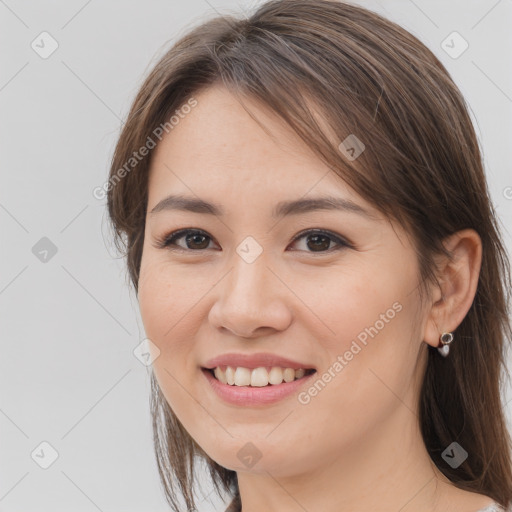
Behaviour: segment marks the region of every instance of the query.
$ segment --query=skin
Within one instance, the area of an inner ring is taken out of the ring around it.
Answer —
[[[432,285],[430,299],[421,305],[418,293],[418,262],[406,231],[385,218],[323,164],[285,124],[256,102],[247,103],[274,136],[267,135],[227,90],[215,85],[195,96],[199,103],[161,142],[153,154],[149,183],[148,211],[139,285],[139,303],[146,334],[160,351],[152,366],[165,397],[186,430],[214,461],[237,472],[244,512],[321,510],[327,512],[381,511],[422,512],[475,512],[493,501],[488,497],[455,488],[430,461],[419,430],[416,404],[429,344],[437,348],[441,332],[455,330],[468,311],[475,294],[481,261],[481,241],[473,230],[460,231],[445,241],[455,257],[454,263],[439,259],[440,287]],[[403,307],[308,404],[300,404],[295,394],[273,405],[240,407],[224,403],[212,390],[199,369],[208,359],[226,352],[248,353],[269,352],[311,363],[321,376],[366,328],[373,325],[396,302]],[[347,211],[315,211],[273,220],[270,211],[280,201],[328,194],[352,200],[372,214],[372,219]],[[221,204],[226,213],[222,216],[173,210],[150,211],[169,194],[181,194]],[[183,227],[204,230],[207,239],[176,240],[177,249],[157,247],[158,240]],[[332,237],[318,250],[308,235],[294,241],[297,234],[304,229],[328,229],[353,244],[343,248]],[[247,236],[252,236],[264,250],[250,265],[235,250]],[[262,456],[250,469],[236,455],[247,441],[253,443]],[[458,350],[456,333],[452,350]]]

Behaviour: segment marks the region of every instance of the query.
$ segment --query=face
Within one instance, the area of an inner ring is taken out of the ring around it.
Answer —
[[[256,103],[247,103],[272,134],[271,138],[228,91],[216,86],[196,95],[197,106],[175,126],[156,148],[150,172],[147,219],[139,285],[139,302],[146,334],[153,344],[153,370],[167,401],[188,432],[210,457],[228,469],[284,475],[326,465],[366,442],[382,425],[391,424],[408,401],[413,408],[418,380],[417,358],[422,345],[422,316],[418,294],[418,262],[409,238],[334,174],[283,123]],[[231,365],[240,384],[253,377],[254,386],[231,386],[211,377],[209,360],[227,354],[236,355]],[[327,197],[338,200],[337,208],[291,208],[274,215],[283,203]],[[263,385],[269,372],[251,371],[257,367],[294,367],[308,369],[303,378],[285,382],[302,372],[272,370],[270,376],[285,383]],[[193,211],[167,198],[178,196],[215,205],[218,211],[196,205]],[[240,359],[268,353],[278,359]],[[245,454],[260,459],[253,466]]]

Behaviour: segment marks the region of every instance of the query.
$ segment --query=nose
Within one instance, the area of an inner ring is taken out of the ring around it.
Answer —
[[[262,253],[253,263],[247,263],[236,252],[233,257],[234,264],[230,272],[216,286],[217,293],[215,301],[209,312],[209,321],[216,329],[229,331],[238,337],[252,338],[270,334],[276,331],[284,330],[290,325],[292,318],[292,313],[286,298],[289,291],[273,270],[268,267],[266,260]]]

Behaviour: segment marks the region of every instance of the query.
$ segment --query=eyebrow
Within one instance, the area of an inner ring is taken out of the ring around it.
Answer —
[[[331,196],[322,196],[313,198],[284,201],[279,202],[274,208],[272,212],[272,218],[281,218],[285,216],[294,215],[320,210],[338,210],[355,213],[371,219],[377,218],[367,210],[358,204],[348,199]],[[154,214],[163,211],[174,210],[187,211],[202,214],[206,214],[220,216],[224,216],[224,210],[222,206],[218,204],[205,201],[200,199],[178,195],[169,195],[158,203],[149,213]]]

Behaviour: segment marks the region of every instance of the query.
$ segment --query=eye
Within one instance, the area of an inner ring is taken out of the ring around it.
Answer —
[[[172,233],[168,235],[162,240],[158,241],[158,247],[173,249],[175,248],[170,246],[175,246],[179,249],[188,250],[199,250],[208,249],[208,240],[212,239],[204,232],[200,230],[184,229]],[[176,241],[184,238],[185,247],[176,243]]]
[[[198,251],[208,249],[209,244],[212,239],[208,234],[200,230],[194,229],[182,229],[165,236],[163,239],[157,241],[157,248],[166,248],[171,250]],[[302,239],[305,239],[304,249],[299,249],[308,252],[330,252],[353,246],[340,236],[325,230],[309,230],[298,235],[293,241],[293,244]],[[181,245],[176,241],[184,239],[184,245]],[[332,242],[339,247],[330,247]]]
[[[341,249],[345,247],[351,247],[353,246],[341,237],[325,230],[309,230],[298,235],[294,240],[294,242],[302,239],[306,240],[303,246],[307,252],[330,252]],[[331,242],[333,242],[339,246],[337,247],[331,248]],[[306,250],[310,248],[310,251]]]

